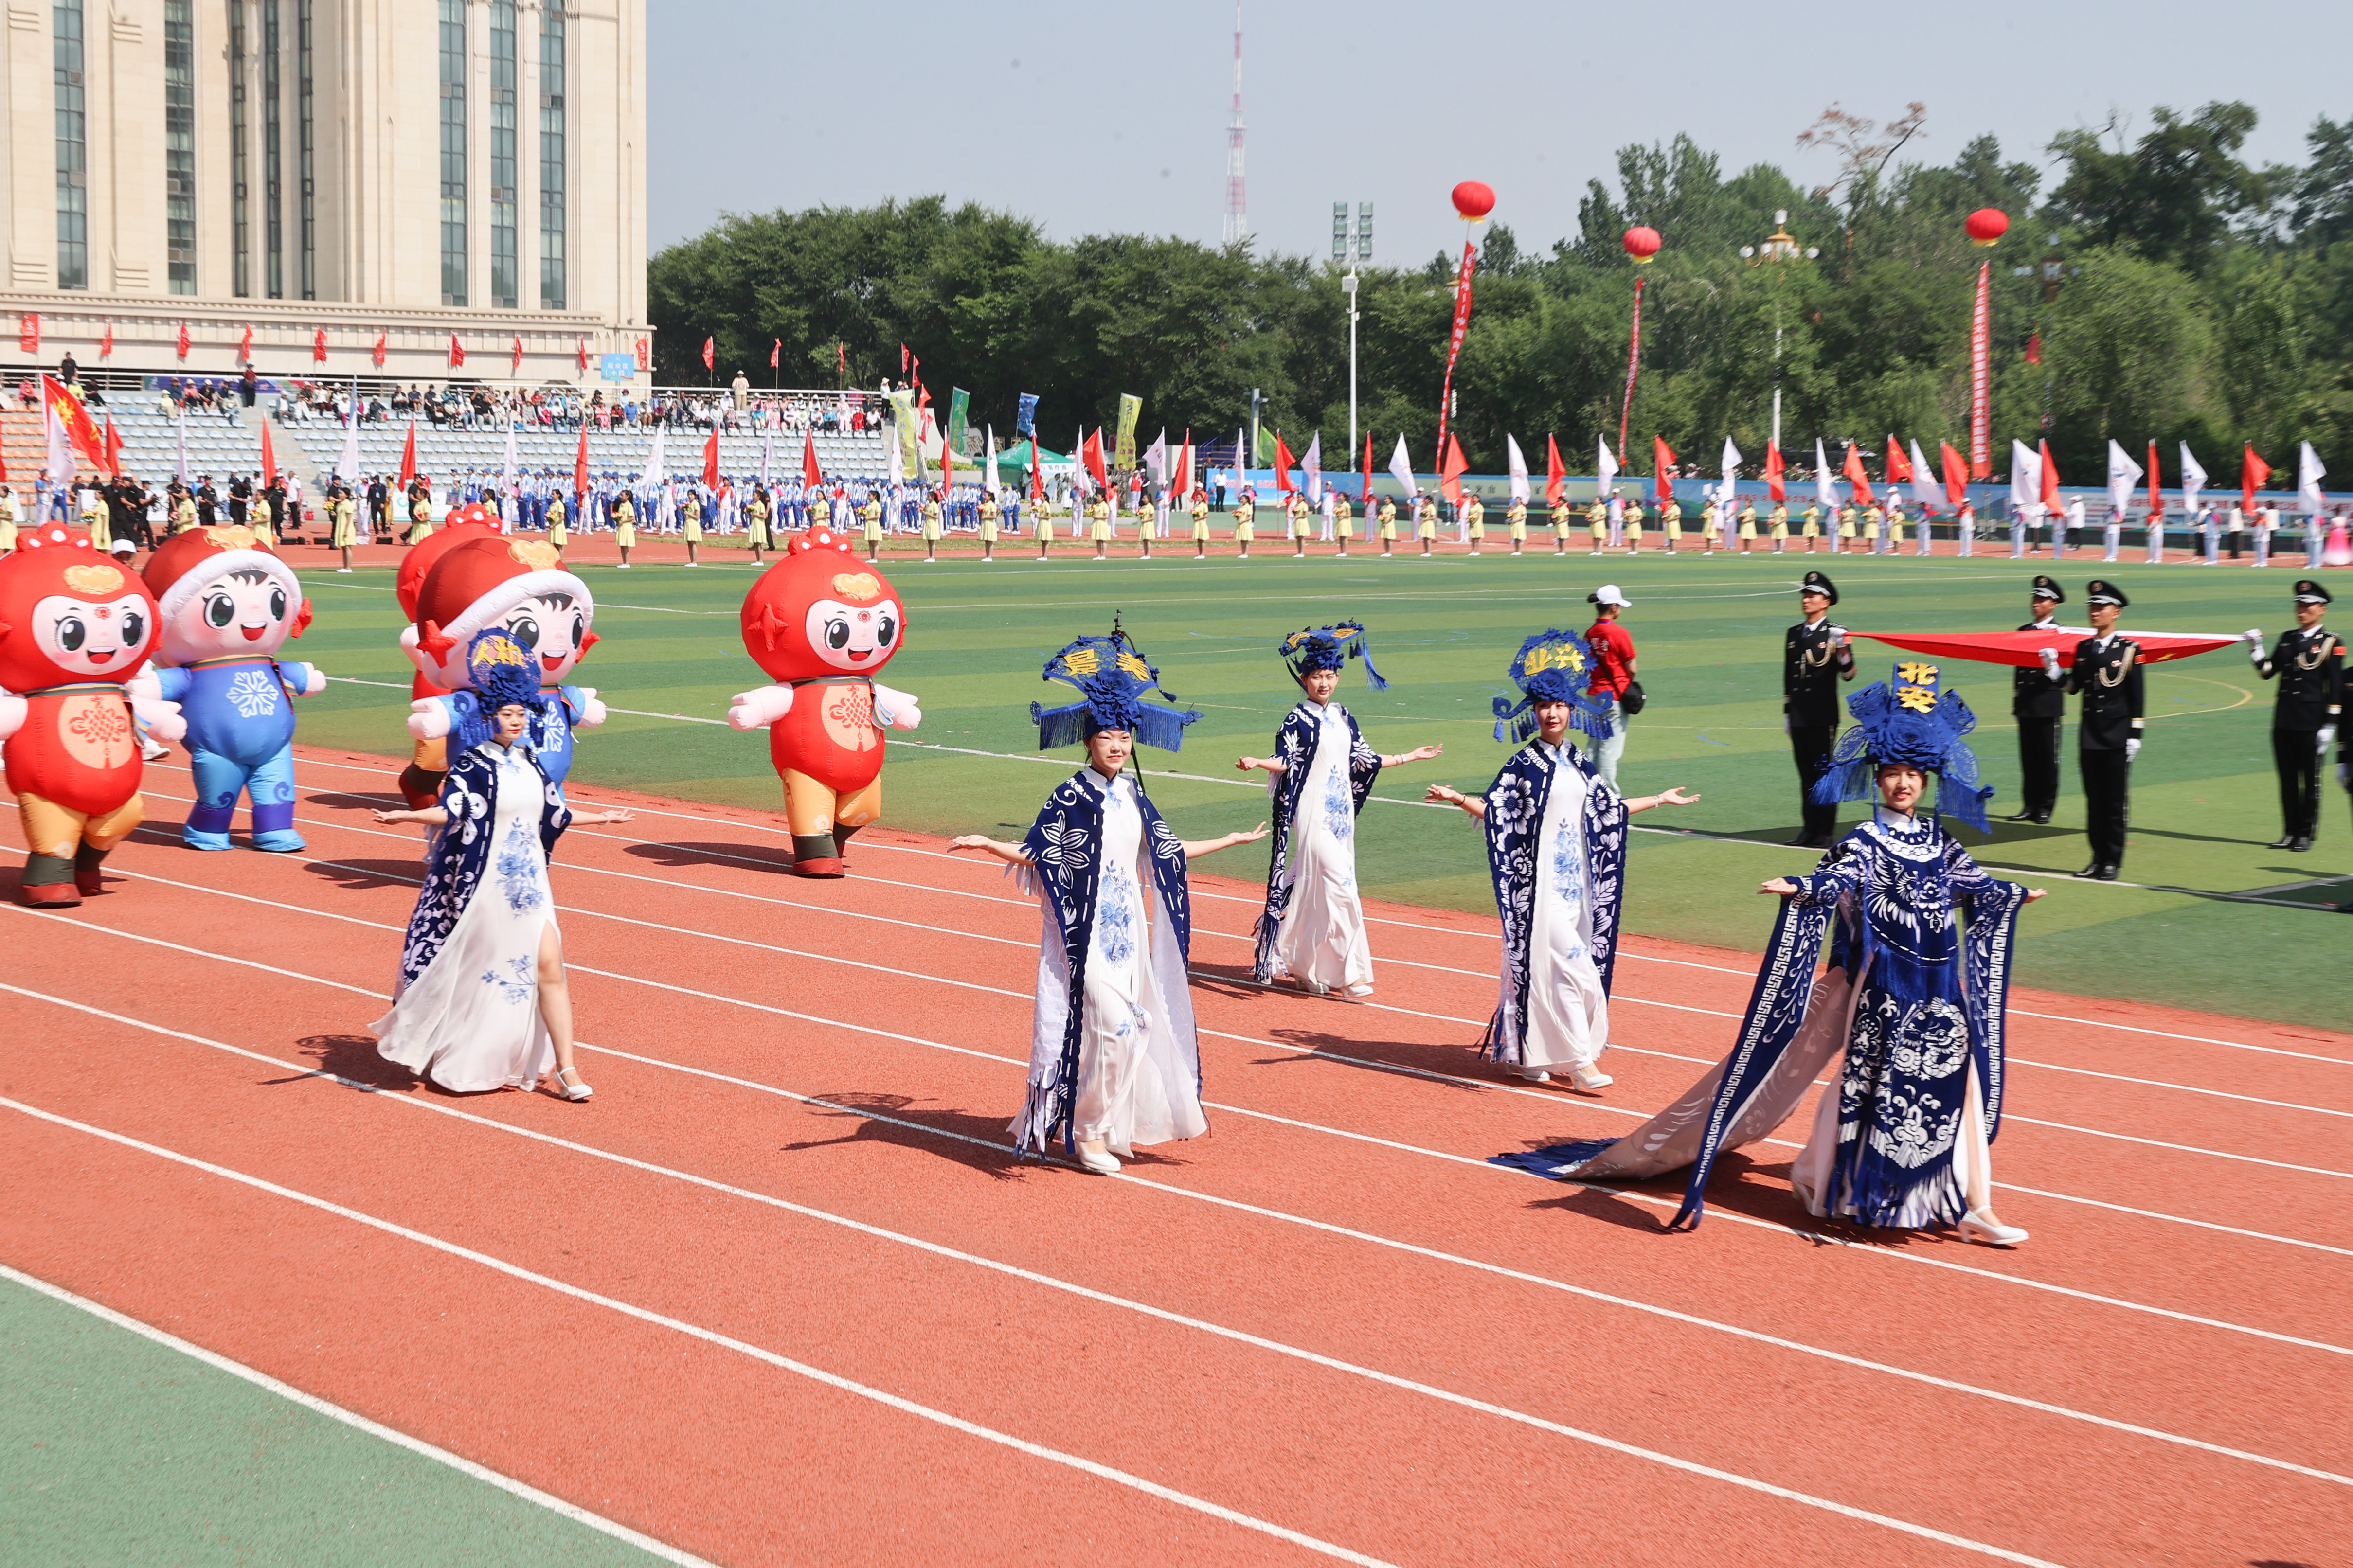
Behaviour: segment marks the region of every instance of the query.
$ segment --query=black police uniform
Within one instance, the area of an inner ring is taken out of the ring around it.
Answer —
[[[2055,808],[2060,784],[2060,752],[2067,686],[2064,676],[2052,677],[2036,665],[2014,669],[2012,713],[2018,723],[2021,782],[2021,809],[2009,819],[2048,823]],[[2064,593],[2048,575],[2038,575],[2032,584],[2036,595],[2063,604]],[[2057,633],[2056,620],[2049,616],[2021,625],[2019,630]]]
[[[2254,650],[2255,670],[2262,679],[2279,680],[2271,734],[2283,815],[2283,837],[2271,847],[2301,852],[2309,848],[2317,829],[2320,805],[2321,731],[2338,724],[2345,680],[2343,643],[2335,634],[2316,626],[2284,632],[2268,658]],[[2316,583],[2306,579],[2294,585],[2298,602],[2327,604],[2331,595]]]
[[[1844,632],[1826,616],[1811,626],[1802,622],[1789,628],[1785,637],[1784,711],[1800,784],[1802,832],[1798,843],[1811,847],[1829,847],[1836,832],[1837,805],[1816,805],[1810,796],[1815,784],[1828,769],[1841,719],[1839,682],[1853,679],[1854,660],[1851,647],[1833,647],[1833,637]],[[1838,601],[1835,587],[1820,572],[1808,572],[1803,587],[1823,592],[1833,605]]]
[[[2113,631],[2107,637],[2085,637],[2077,644],[2067,689],[2079,695],[2079,765],[2086,799],[2087,830],[2094,861],[2084,874],[2114,880],[2124,856],[2128,814],[2128,742],[2141,738],[2144,710],[2144,679],[2139,647],[2133,640]],[[2087,599],[2094,603],[2113,600],[2121,609],[2129,602],[2114,585],[2096,579],[2087,587]]]

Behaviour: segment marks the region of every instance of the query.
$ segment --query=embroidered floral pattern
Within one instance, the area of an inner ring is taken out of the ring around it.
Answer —
[[[1354,805],[1340,772],[1336,769],[1325,773],[1325,786],[1322,805],[1325,827],[1335,839],[1345,842],[1353,837]]]
[[[493,867],[500,879],[500,889],[513,913],[527,913],[542,905],[543,896],[538,882],[538,849],[533,835],[520,820],[513,823],[500,846]]]
[[[508,1005],[519,1004],[532,995],[535,988],[533,960],[528,954],[512,958],[501,970],[487,970],[480,977],[482,983],[494,988]]]
[[[1106,867],[1100,887],[1096,927],[1096,940],[1102,955],[1109,962],[1124,964],[1135,952],[1137,889],[1134,880],[1123,868]]]
[[[1552,887],[1557,900],[1573,910],[1582,901],[1585,893],[1584,863],[1577,826],[1565,817],[1556,831],[1551,856]]]

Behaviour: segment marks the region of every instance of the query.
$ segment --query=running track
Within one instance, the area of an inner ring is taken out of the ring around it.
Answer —
[[[1788,1196],[1786,1141],[1725,1163],[1696,1234],[1662,1235],[1668,1185],[1623,1193],[1547,1184],[1483,1163],[1493,1151],[1620,1131],[1678,1093],[1723,1047],[1752,978],[1742,956],[1635,939],[1619,968],[1612,1088],[1593,1097],[1504,1079],[1471,1048],[1494,992],[1492,920],[1377,905],[1373,1005],[1246,986],[1252,887],[1198,877],[1195,955],[1210,1136],[1142,1158],[1113,1180],[1012,1159],[1004,1130],[1022,1094],[1038,912],[986,863],[888,829],[860,836],[846,882],[793,880],[775,818],[582,790],[644,811],[631,825],[568,834],[554,873],[594,1101],[423,1091],[372,1051],[417,870],[416,832],[372,825],[389,772],[379,758],[302,753],[304,856],[195,855],[176,843],[188,775],[171,763],[149,771],[150,826],[111,858],[109,892],[72,912],[0,912],[0,1161],[25,1173],[0,1217],[0,1262],[710,1562],[881,1560],[1677,1563],[2337,1563],[2352,1538],[2353,1037],[2033,993],[2016,994],[1999,1209],[2035,1236],[2020,1252],[1816,1225]]]

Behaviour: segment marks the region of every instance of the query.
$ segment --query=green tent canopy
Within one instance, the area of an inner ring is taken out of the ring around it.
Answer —
[[[1025,440],[999,452],[997,461],[1000,479],[1008,474],[1020,475],[1027,474],[1031,467],[1033,442]],[[1040,465],[1050,468],[1060,465],[1067,466],[1072,461],[1069,457],[1041,447],[1036,449],[1036,459]]]

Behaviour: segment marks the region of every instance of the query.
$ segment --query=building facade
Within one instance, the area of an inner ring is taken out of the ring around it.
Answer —
[[[6,251],[0,305],[50,363],[69,349],[91,370],[111,325],[109,368],[234,374],[249,327],[252,362],[265,374],[446,379],[453,334],[468,358],[459,376],[496,381],[592,383],[646,342],[645,0],[0,0],[0,78],[8,100],[0,121],[0,215]]]

